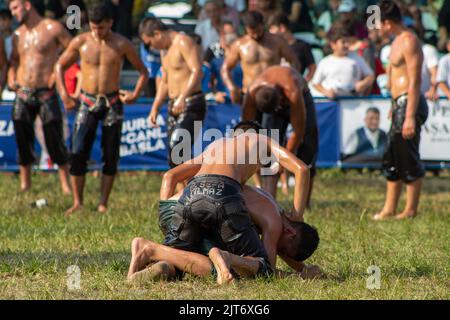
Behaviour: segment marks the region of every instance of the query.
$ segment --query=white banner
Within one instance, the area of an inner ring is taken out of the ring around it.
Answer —
[[[439,161],[450,161],[450,100],[440,100],[435,102],[428,101],[429,109],[428,119],[422,129],[420,151],[422,160]]]
[[[344,161],[364,162],[369,161],[380,161],[382,154],[381,150],[384,142],[384,136],[389,132],[390,126],[389,113],[392,102],[388,99],[352,99],[348,100],[340,100],[341,112],[341,152]],[[450,100],[440,100],[435,102],[428,101],[429,109],[429,115],[427,120],[422,128],[421,135],[420,152],[422,160],[431,161],[450,161]],[[366,143],[361,143],[361,137],[363,137]],[[379,117],[377,117],[377,109],[379,113]]]

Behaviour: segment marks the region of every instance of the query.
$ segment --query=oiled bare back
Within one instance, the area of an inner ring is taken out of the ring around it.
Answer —
[[[252,133],[245,133],[232,138],[225,138],[217,140],[210,144],[204,154],[202,166],[196,175],[213,174],[217,174],[230,177],[244,184],[259,168],[261,163],[261,159],[260,155],[265,153],[264,147],[268,145],[265,137]]]

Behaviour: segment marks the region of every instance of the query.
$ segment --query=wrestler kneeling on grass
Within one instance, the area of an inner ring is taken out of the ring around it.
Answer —
[[[167,202],[161,202],[161,212],[160,225],[167,235],[163,246],[141,238],[134,239],[132,245],[132,258],[128,275],[130,281],[141,281],[159,274],[174,278],[178,270],[201,276],[210,275],[213,264],[218,273],[219,284],[231,282],[236,274],[240,276],[270,275],[275,270],[277,253],[292,267],[306,277],[314,277],[320,273],[317,267],[305,268],[302,262],[308,258],[317,248],[319,238],[316,230],[302,222],[309,174],[307,167],[293,155],[265,136],[249,132],[231,138],[218,140],[212,143],[204,153],[197,158],[169,171],[164,178],[161,190],[161,197],[163,201],[170,198],[177,183],[194,176],[173,207]],[[245,146],[245,152],[247,156],[258,151],[255,147],[262,143],[272,152],[283,167],[295,174],[297,184],[292,215],[294,221],[286,217],[272,198],[260,190],[243,185],[259,168],[261,164],[225,164],[218,150],[235,152],[238,145]],[[263,234],[261,242],[250,218]],[[247,123],[237,129],[255,128]],[[145,268],[153,262],[158,262],[149,269]],[[204,255],[209,254],[209,259]],[[170,199],[176,199],[179,195]]]

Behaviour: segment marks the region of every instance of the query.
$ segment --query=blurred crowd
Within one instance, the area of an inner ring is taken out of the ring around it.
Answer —
[[[209,93],[208,98],[227,103],[229,96],[220,75],[220,69],[228,47],[244,33],[240,18],[244,11],[253,10],[261,12],[264,17],[267,30],[282,36],[295,51],[302,66],[302,72],[314,96],[323,96],[331,98],[338,96],[364,96],[372,94],[388,95],[386,71],[389,60],[391,38],[381,33],[379,29],[368,27],[367,22],[371,13],[367,13],[367,8],[379,2],[375,0],[223,0],[176,0],[160,1],[138,0],[107,0],[115,15],[114,30],[133,40],[139,48],[141,57],[148,69],[151,79],[145,94],[150,97],[154,97],[161,72],[159,52],[152,51],[139,41],[139,22],[147,16],[156,16],[173,22],[172,28],[185,31],[196,39],[202,51],[204,61],[203,70],[203,91]],[[422,91],[430,100],[439,96],[450,97],[450,57],[447,53],[450,49],[450,0],[405,0],[398,2],[402,9],[404,24],[416,33],[423,43],[424,62],[422,73]],[[70,31],[76,33],[87,29],[86,7],[93,1],[85,0],[35,0],[35,6],[42,15],[64,21],[67,17],[67,7],[77,5],[81,10],[82,29]],[[0,34],[4,38],[6,53],[11,52],[11,38],[15,25],[5,1],[0,0]],[[236,83],[242,83],[242,71],[238,65],[232,74]],[[188,25],[181,22],[189,20],[194,22]]]

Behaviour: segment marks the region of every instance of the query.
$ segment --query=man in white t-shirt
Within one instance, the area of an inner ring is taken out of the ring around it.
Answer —
[[[450,101],[450,39],[448,39],[447,42],[446,46],[449,53],[441,58],[439,62],[438,70],[436,80],[438,87],[443,95],[445,95]]]
[[[373,71],[362,58],[355,54],[349,52],[349,46],[348,35],[346,31],[336,27],[336,30],[329,35],[329,40],[333,53],[319,62],[316,72],[312,80],[312,90],[314,95],[323,96],[333,99],[339,96],[347,96],[356,95],[361,96],[369,94],[372,88],[375,78]]]
[[[436,98],[436,89],[437,91],[436,82],[436,78],[439,61],[439,55],[437,50],[434,46],[427,44],[423,44],[422,49],[424,56],[424,62],[422,67],[421,88],[421,93],[425,95],[426,98],[431,100]]]

